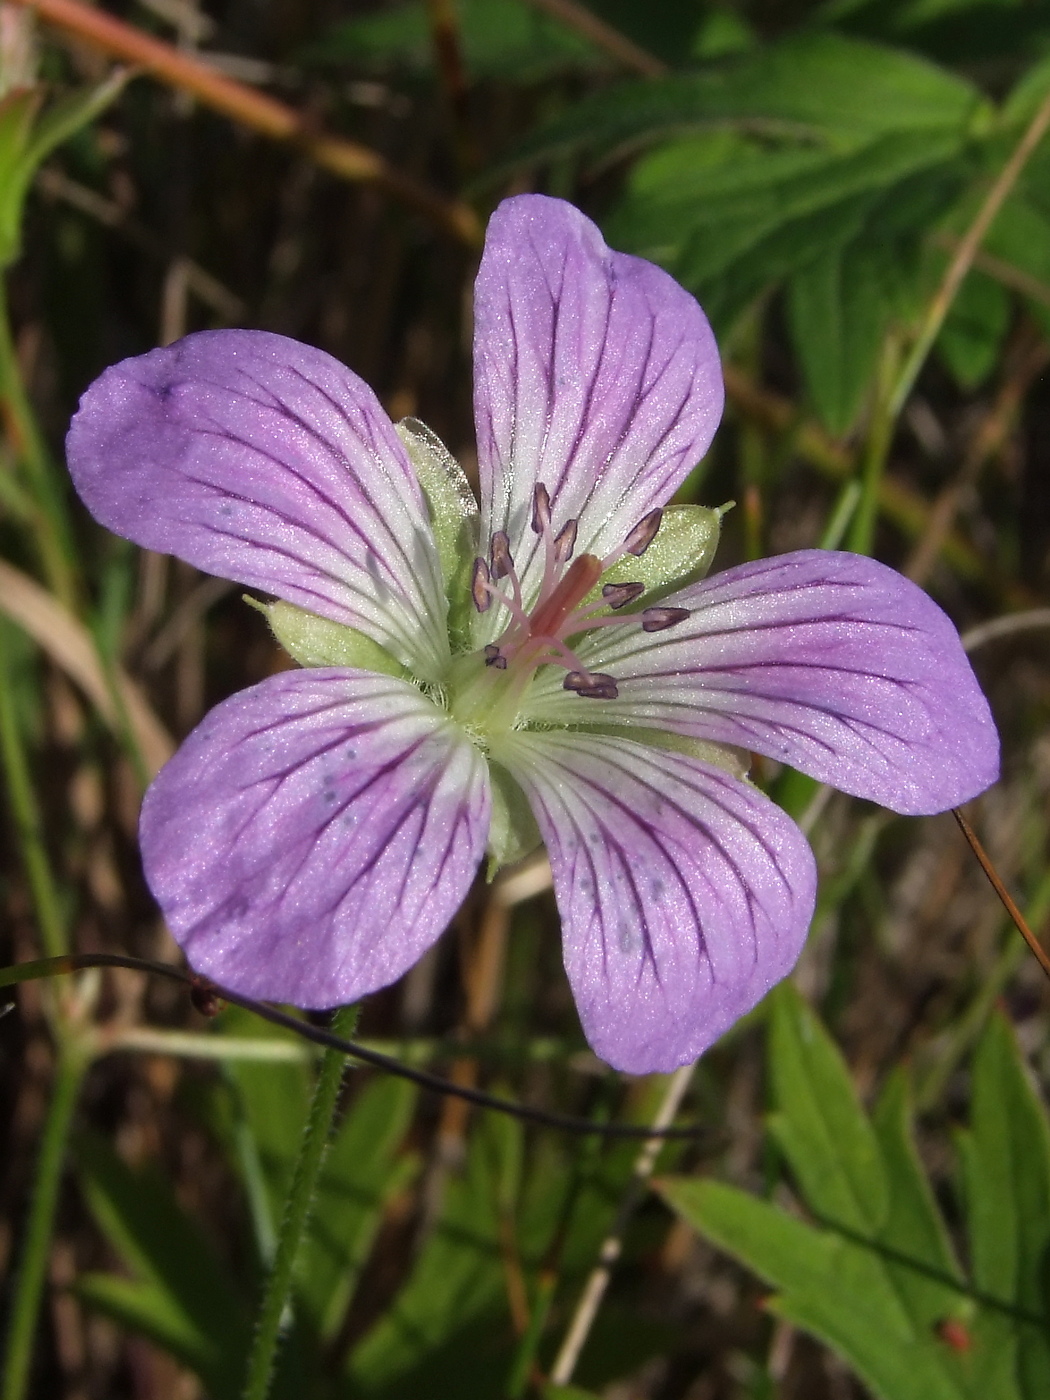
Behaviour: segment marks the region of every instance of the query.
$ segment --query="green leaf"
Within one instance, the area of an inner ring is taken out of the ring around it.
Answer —
[[[1050,1393],[1047,1280],[1050,1263],[1050,1125],[1003,1017],[993,1019],[974,1057],[972,1127],[960,1140],[967,1190],[973,1283],[964,1276],[915,1149],[906,1076],[899,1070],[886,1084],[871,1124],[858,1112],[841,1058],[798,995],[789,990],[775,993],[768,1051],[778,1110],[772,1124],[817,1223],[810,1225],[781,1208],[715,1182],[671,1178],[661,1188],[670,1204],[699,1230],[782,1291],[770,1308],[835,1347],[882,1400],[964,1399],[1035,1400]],[[859,1195],[882,1179],[886,1204],[878,1219],[864,1227]],[[880,1163],[873,1174],[869,1161],[872,1145]]]
[[[236,1288],[202,1228],[180,1208],[169,1185],[156,1173],[130,1170],[102,1137],[84,1136],[76,1144],[75,1155],[84,1196],[98,1227],[135,1275],[135,1282],[108,1275],[89,1275],[83,1285],[85,1300],[172,1351],[201,1376],[214,1400],[238,1395],[241,1368],[249,1337],[249,1326]]]
[[[863,404],[866,391],[873,376],[889,314],[878,262],[859,244],[851,244],[842,249],[832,251],[792,276],[788,286],[788,305],[792,336],[810,396],[823,424],[834,434],[844,434],[853,424]]]
[[[988,119],[990,109],[976,88],[953,74],[903,51],[825,33],[807,33],[691,75],[674,75],[666,79],[621,83],[575,105],[565,114],[540,128],[511,152],[499,169],[583,153],[606,160],[688,131],[726,127],[769,142],[797,142],[842,150],[853,149],[893,132],[966,132]]]
[[[1050,204],[1043,210],[1037,201],[1041,192],[1027,184],[1022,188],[1014,191],[997,217],[984,242],[984,250],[1039,283],[1043,295],[1025,297],[1029,312],[1040,321],[1046,333],[1050,336],[1050,305],[1047,300],[1050,295]],[[1050,173],[1050,166],[1041,171],[1044,181]]]
[[[877,1103],[872,1122],[882,1157],[888,1188],[889,1208],[879,1233],[880,1244],[887,1250],[886,1267],[911,1316],[930,1328],[958,1309],[960,1291],[965,1287],[965,1281],[928,1179],[920,1163],[913,1136],[908,1077],[900,1067],[889,1078]],[[909,1263],[897,1263],[891,1258],[894,1251]]]
[[[937,340],[938,352],[961,387],[972,390],[984,381],[995,368],[1010,321],[1011,298],[1001,285],[979,271],[971,271],[959,288]]]
[[[695,137],[669,144],[636,164],[606,231],[612,243],[662,264],[699,295],[715,324],[727,325],[759,292],[863,236],[872,250],[906,239],[919,243],[931,217],[956,195],[966,172],[957,166],[962,138],[957,134],[913,132],[885,136],[868,145],[843,152],[807,147],[761,149],[736,136]]]
[[[401,1079],[377,1079],[360,1092],[334,1137],[319,1182],[310,1235],[304,1247],[296,1292],[322,1338],[330,1341],[338,1332],[381,1224],[386,1204],[409,1183],[419,1169],[415,1155],[398,1156],[411,1119],[417,1097],[415,1087]]]
[[[267,1065],[237,1061],[223,1065],[225,1074],[234,1089],[241,1132],[246,1134],[251,1153],[256,1157],[263,1181],[264,1209],[268,1203],[271,1226],[280,1219],[291,1181],[297,1149],[306,1119],[310,1087],[310,1072],[307,1063]],[[262,1022],[239,1008],[226,1007],[217,1022],[219,1032],[282,1039],[294,1039],[294,1033]],[[229,1147],[236,1154],[235,1142],[231,1141]]]
[[[350,1356],[347,1379],[355,1396],[400,1400],[485,1400],[494,1393],[509,1364],[512,1336],[504,1305],[504,1278],[499,1245],[498,1172],[493,1171],[502,1156],[489,1123],[476,1125],[462,1173],[451,1172],[444,1184],[443,1210],[408,1280],[386,1312]]]
[[[1050,1314],[1047,1291],[1050,1262],[1050,1133],[1045,1110],[1029,1079],[1008,1023],[999,1014],[992,1018],[974,1059],[972,1123],[970,1133],[961,1138],[966,1188],[971,1253],[976,1288],[1031,1319],[1017,1330],[1017,1368],[1024,1400],[1039,1400],[1050,1393],[1050,1342],[1046,1325]]]
[[[143,1335],[176,1358],[203,1381],[212,1400],[237,1400],[248,1336],[246,1327],[242,1339],[226,1338],[220,1346],[215,1337],[206,1335],[172,1301],[171,1296],[161,1288],[112,1274],[88,1273],[75,1282],[74,1291],[84,1304],[114,1321],[127,1330]]]
[[[951,1375],[948,1348],[931,1334],[916,1330],[895,1290],[876,1250],[839,1235],[813,1228],[741,1190],[710,1181],[674,1178],[662,1181],[660,1189],[670,1205],[706,1237],[739,1258],[783,1293],[768,1305],[779,1315],[821,1338],[845,1357],[881,1400],[960,1400],[967,1393]]]
[[[14,261],[18,255],[23,209],[27,192],[39,166],[55,148],[96,117],[119,93],[128,79],[128,70],[118,70],[103,83],[68,95],[53,104],[42,116],[38,115],[43,95],[43,89],[15,90],[0,101],[0,269]]]
[[[533,83],[561,70],[602,67],[608,61],[579,35],[521,0],[459,0],[456,8],[465,66],[474,78],[495,78],[515,83]],[[381,12],[342,22],[331,29],[321,41],[300,52],[300,60],[319,64],[350,63],[383,71],[402,69],[418,73],[431,72],[434,66],[434,47],[425,5],[415,0]]]
[[[823,1026],[793,985],[786,981],[772,995],[769,1054],[776,1111],[770,1119],[770,1129],[791,1166],[808,1204],[819,1219],[866,1235],[879,1229],[886,1221],[889,1204],[885,1171],[876,1136],[858,1101],[845,1064]]]

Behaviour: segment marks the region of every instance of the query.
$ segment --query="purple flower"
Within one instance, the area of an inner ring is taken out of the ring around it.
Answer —
[[[610,1064],[638,1074],[691,1061],[794,966],[814,909],[815,861],[798,827],[744,777],[751,749],[903,813],[935,813],[975,796],[997,777],[998,743],[992,720],[950,621],[918,587],[868,557],[808,550],[704,576],[717,539],[719,512],[664,505],[707,449],[723,408],[717,347],[699,305],[661,269],[607,249],[594,226],[569,204],[531,194],[504,202],[492,217],[476,288],[475,390],[481,515],[457,465],[420,423],[391,424],[369,387],[326,354],[271,333],[207,332],[111,368],[87,392],[69,435],[69,464],[79,492],[99,521],[132,540],[263,591],[273,629],[304,668],[274,676],[214,708],[148,790],[140,830],[147,878],[192,966],[241,993],[317,1008],[349,1002],[396,979],[436,940],[459,906],[486,851],[495,866],[546,842],[563,926],[565,963],[589,1042]]]

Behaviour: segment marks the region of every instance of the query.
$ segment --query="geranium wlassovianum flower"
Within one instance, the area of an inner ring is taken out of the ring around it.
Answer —
[[[599,1056],[626,1072],[664,1071],[695,1058],[795,965],[814,908],[815,862],[801,830],[746,778],[745,755],[753,750],[902,813],[937,813],[977,795],[997,777],[998,741],[989,711],[948,617],[915,585],[868,557],[810,549],[705,575],[718,538],[719,512],[666,503],[707,450],[724,405],[717,345],[698,303],[656,265],[608,250],[594,225],[567,202],[529,194],[503,202],[490,221],[475,292],[475,390],[480,506],[457,463],[420,423],[392,424],[369,387],[326,353],[264,331],[209,331],[112,367],[86,392],[67,441],[71,475],[90,511],[114,532],[265,593],[272,629],[300,664],[220,703],[191,734],[145,795],[140,837],[147,879],[192,967],[240,993],[317,1009],[347,1003],[397,979],[446,929],[487,853],[491,869],[546,843],[563,927],[564,959],[586,1036]]]

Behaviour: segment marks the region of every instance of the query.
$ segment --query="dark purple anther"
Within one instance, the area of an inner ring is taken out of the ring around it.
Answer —
[[[497,581],[510,574],[515,567],[510,552],[508,534],[504,531],[498,531],[492,536],[491,547],[491,577]]]
[[[554,553],[555,561],[560,564],[567,563],[572,557],[577,537],[578,523],[577,519],[569,519],[554,539]]]
[[[634,601],[644,592],[645,586],[642,582],[627,582],[618,584],[607,584],[602,587],[602,599],[614,610],[621,608]]]
[[[534,488],[533,510],[531,524],[532,530],[537,534],[542,534],[546,528],[549,528],[551,519],[549,493],[543,483],[537,483]]]
[[[657,508],[647,514],[628,535],[624,543],[625,551],[639,558],[643,555],[657,535],[662,519],[663,512],[661,508]]]
[[[642,614],[642,629],[647,632],[658,632],[674,626],[681,622],[690,616],[690,609],[675,607],[653,607],[645,610]]]
[[[578,694],[583,698],[606,699],[617,699],[618,689],[615,680],[611,675],[596,672],[570,671],[564,679],[563,687]]]

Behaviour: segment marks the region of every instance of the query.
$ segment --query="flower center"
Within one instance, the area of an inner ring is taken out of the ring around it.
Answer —
[[[519,697],[532,674],[540,665],[560,665],[567,671],[563,686],[583,697],[599,700],[616,699],[619,690],[613,676],[589,670],[569,645],[570,638],[597,627],[637,625],[650,632],[672,627],[689,615],[685,608],[652,607],[620,616],[618,611],[639,598],[645,590],[642,582],[606,583],[599,599],[590,597],[606,571],[626,555],[641,557],[655,538],[663,516],[659,508],[648,513],[629,534],[621,546],[603,559],[586,552],[573,559],[579,521],[569,519],[555,535],[552,527],[550,501],[545,485],[535,486],[531,526],[544,546],[544,570],[539,592],[527,610],[506,533],[498,530],[490,542],[489,557],[475,559],[471,590],[474,606],[482,613],[496,605],[506,613],[506,627],[499,639],[483,648],[485,665],[505,673],[514,697]]]

